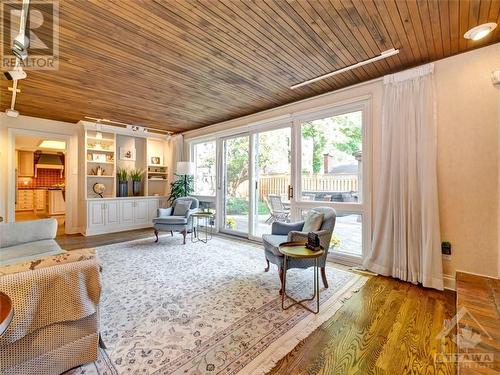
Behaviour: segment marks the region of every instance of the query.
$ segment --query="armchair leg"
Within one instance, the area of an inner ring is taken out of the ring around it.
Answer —
[[[173,235],[173,231],[170,231],[171,233],[172,238],[174,234]]]
[[[159,234],[158,229],[157,231],[155,228],[154,233],[156,237],[155,243],[157,243],[159,241],[158,232]]]
[[[284,271],[282,267],[279,267],[279,271],[280,285],[280,289],[279,294],[281,295],[283,292],[283,287],[284,275]]]
[[[181,232],[183,236],[183,242],[184,246],[186,244],[186,240],[187,230],[185,229]]]
[[[329,288],[328,283],[326,275],[325,267],[321,267],[321,275],[323,284],[325,288]]]
[[[267,272],[268,272],[270,268],[270,264],[268,259],[266,257],[267,266],[264,271]]]

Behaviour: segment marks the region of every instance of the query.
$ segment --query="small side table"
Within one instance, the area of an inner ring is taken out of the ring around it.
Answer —
[[[0,292],[0,337],[4,333],[10,324],[12,320],[14,315],[14,311],[11,299],[4,293]]]
[[[197,212],[191,215],[193,219],[193,230],[191,233],[191,240],[194,244],[196,242],[200,242],[207,243],[211,238],[212,240],[214,226],[215,214],[211,212]],[[201,239],[201,232],[205,232],[205,239]]]
[[[324,254],[324,250],[313,251],[307,248],[303,242],[286,242],[279,245],[279,250],[284,256],[283,271],[284,269],[283,280],[282,309],[286,310],[295,305],[299,305],[316,315],[319,311],[319,274],[318,259]],[[312,258],[315,260],[314,271],[314,278],[313,282],[314,286],[314,293],[312,297],[298,301],[287,294],[286,291],[287,267],[289,258],[300,258],[298,259]],[[316,310],[313,310],[304,304],[304,302],[312,301],[316,298]],[[294,302],[285,308],[285,299],[288,298]]]

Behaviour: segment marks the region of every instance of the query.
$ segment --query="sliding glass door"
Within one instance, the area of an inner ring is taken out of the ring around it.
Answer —
[[[261,241],[263,234],[271,233],[272,222],[293,222],[303,219],[313,207],[333,207],[337,213],[337,220],[331,243],[330,250],[335,258],[350,263],[359,262],[365,249],[369,247],[371,232],[371,205],[370,130],[366,123],[370,116],[368,99],[356,103],[295,116],[286,122],[255,126],[245,133],[216,138],[210,142],[192,144],[192,159],[196,161],[197,168],[196,191],[216,202],[218,229],[223,232]],[[217,167],[215,174],[212,169],[214,162]],[[214,161],[214,147],[217,155]],[[214,188],[215,175],[217,183]]]
[[[254,163],[253,190],[253,215],[251,236],[257,239],[261,238],[262,234],[271,233],[271,226],[274,221],[289,221],[291,214],[291,194],[292,190],[291,183],[291,127],[281,128],[253,134]]]
[[[250,184],[250,135],[240,135],[235,137],[225,138],[222,142],[223,156],[222,169],[223,167],[222,180],[222,215],[219,224],[221,231],[227,232],[247,237],[250,232],[250,192],[249,188]]]

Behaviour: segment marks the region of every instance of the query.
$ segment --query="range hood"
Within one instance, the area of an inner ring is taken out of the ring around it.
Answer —
[[[35,165],[35,177],[37,177],[37,173],[38,169],[53,169],[60,170],[60,174],[63,178],[64,166],[59,155],[55,154],[52,154],[42,153],[39,158],[39,159]]]

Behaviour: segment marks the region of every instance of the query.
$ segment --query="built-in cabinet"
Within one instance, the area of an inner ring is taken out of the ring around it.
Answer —
[[[17,158],[17,173],[18,177],[34,177],[34,152],[28,151],[18,151]]]
[[[45,212],[47,207],[47,190],[43,189],[20,189],[15,193],[17,194],[16,201],[16,211],[27,211],[25,210],[41,211]]]
[[[141,228],[152,226],[152,221],[157,215],[158,208],[162,208],[167,206],[166,198],[148,197],[139,197],[141,198],[89,199],[87,202],[87,224],[86,235],[102,234]]]
[[[83,138],[82,179],[86,195],[86,228],[82,232],[86,235],[95,235],[148,227],[152,226],[152,221],[157,215],[158,208],[167,206],[167,197],[169,190],[168,169],[167,164],[170,153],[166,135],[161,133],[127,129],[119,127],[82,121],[84,131]],[[117,172],[123,169],[129,174],[127,196],[120,196],[125,193],[119,188]],[[134,192],[130,172],[136,170],[142,171],[142,179],[139,192]]]

